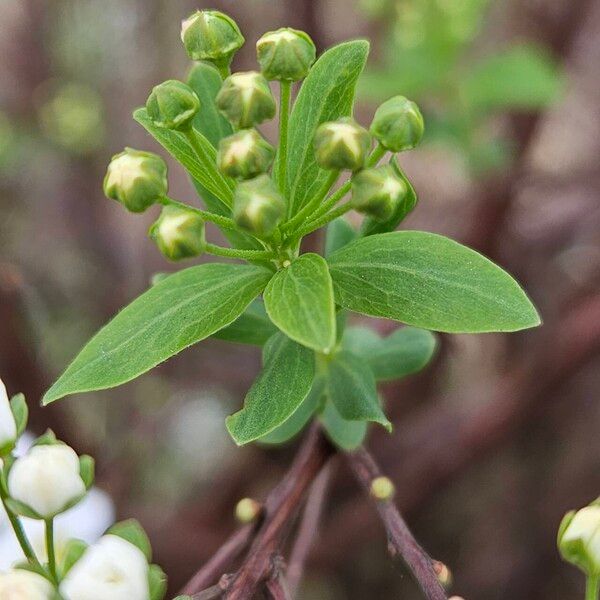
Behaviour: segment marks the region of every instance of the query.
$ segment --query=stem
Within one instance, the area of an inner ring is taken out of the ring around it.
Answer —
[[[367,162],[367,168],[374,167],[385,154],[387,150],[379,143],[370,156]]]
[[[207,253],[217,256],[247,260],[271,260],[276,258],[275,253],[268,251],[239,249],[222,247],[211,243],[207,243],[205,249]]]
[[[58,583],[56,568],[56,562],[54,542],[54,522],[53,518],[45,520],[45,534],[46,546],[48,561],[48,566],[50,574],[54,582]]]
[[[328,176],[322,187],[308,203],[291,219],[282,225],[282,231],[293,230],[298,225],[302,223],[307,217],[311,216],[323,201],[331,188],[335,183],[339,176],[339,171],[332,171]]]
[[[585,600],[598,600],[599,593],[600,589],[600,576],[588,576],[586,583],[586,591]]]
[[[322,227],[335,219],[352,210],[353,206],[352,202],[348,201],[326,214],[317,219],[307,223],[304,227],[297,231],[292,240],[295,241]]]
[[[6,501],[7,495],[1,484],[0,487],[0,494],[3,506],[13,530],[24,555],[31,564],[38,566],[40,564],[22,526],[21,522],[15,513],[7,506]]]
[[[164,195],[160,200],[161,205],[172,206],[186,210],[197,214],[203,218],[203,220],[211,222],[220,227],[227,229],[234,230],[238,229],[233,219],[190,206],[182,202],[178,201]]]
[[[278,168],[277,179],[280,191],[283,194],[285,190],[286,172],[287,166],[288,140],[289,118],[290,111],[291,89],[291,82],[283,80],[280,84],[280,99],[279,122],[279,147]]]

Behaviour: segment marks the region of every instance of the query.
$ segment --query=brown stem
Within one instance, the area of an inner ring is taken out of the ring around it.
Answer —
[[[249,544],[252,536],[256,529],[256,524],[249,524],[238,530],[225,542],[213,556],[188,582],[181,591],[180,594],[185,595],[193,595],[204,589],[219,578],[233,561],[240,556],[243,551]],[[224,591],[221,589],[220,594]]]
[[[224,596],[228,600],[247,600],[252,597],[260,584],[266,577],[271,565],[271,557],[278,549],[289,523],[309,486],[334,450],[324,437],[318,425],[314,424],[310,430],[290,469],[282,481],[268,496],[265,503],[265,518],[250,549],[248,556]]]
[[[305,564],[318,532],[324,505],[324,501],[331,477],[332,466],[331,461],[323,469],[312,485],[293,548],[291,552],[287,572],[287,578],[288,586],[291,596],[295,596],[303,573]]]
[[[413,575],[428,600],[447,600],[447,596],[436,575],[433,561],[421,547],[415,539],[399,512],[393,500],[377,500],[370,494],[372,480],[382,475],[381,471],[372,456],[365,449],[361,448],[346,455],[352,471],[375,505],[386,530],[388,538],[390,551],[393,556],[400,555]]]
[[[269,600],[292,600],[293,596],[290,590],[289,585],[284,573],[284,559],[278,555],[273,558],[273,572],[271,576],[267,581],[265,585],[265,597]]]

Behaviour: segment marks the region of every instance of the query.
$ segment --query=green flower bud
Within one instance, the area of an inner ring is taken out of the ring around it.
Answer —
[[[152,121],[158,127],[175,130],[186,130],[191,127],[193,119],[200,108],[200,100],[191,87],[177,80],[168,80],[154,87],[146,103],[147,112]]]
[[[225,80],[216,98],[217,107],[234,126],[239,129],[252,127],[274,117],[276,112],[276,103],[266,79],[258,72],[251,71],[236,73],[230,76]]]
[[[358,211],[371,216],[380,221],[386,221],[394,215],[397,207],[406,195],[408,190],[404,181],[397,176],[389,165],[366,169],[356,174],[352,180],[352,200],[354,208]]]
[[[215,63],[219,67],[228,67],[234,55],[244,44],[245,40],[235,21],[225,14],[215,10],[199,10],[182,22],[181,39],[190,58],[198,61],[202,60]]]
[[[240,131],[220,141],[217,159],[217,165],[221,172],[233,178],[249,179],[267,171],[274,158],[275,150],[254,128]]]
[[[238,521],[243,524],[254,522],[260,514],[262,507],[257,501],[251,498],[243,498],[237,502],[235,509],[235,516]]]
[[[337,121],[323,123],[316,131],[314,142],[317,163],[323,168],[330,170],[347,170],[356,171],[362,169],[371,145],[370,133],[351,118],[343,118]]]
[[[289,28],[283,28],[264,34],[256,44],[257,56],[263,75],[269,80],[292,81],[298,81],[305,78],[316,58],[316,48],[311,38],[304,32]]]
[[[269,238],[284,216],[285,210],[285,204],[276,186],[268,175],[263,174],[253,179],[241,182],[236,188],[233,207],[233,217],[238,226],[261,238]]]
[[[559,529],[558,540],[558,547],[563,559],[577,566],[589,576],[600,576],[600,505],[594,503],[576,512],[572,511],[564,517]]]
[[[174,261],[196,256],[202,254],[206,247],[204,222],[200,216],[194,212],[173,206],[166,206],[162,211],[159,218],[150,229],[149,234],[158,246],[161,252],[169,259]]]
[[[167,166],[161,157],[155,154],[127,148],[124,151],[114,156],[109,164],[103,185],[104,193],[108,198],[119,201],[131,212],[143,212],[166,194],[168,189],[167,174]]]
[[[373,479],[371,483],[370,492],[373,498],[382,501],[388,501],[392,499],[395,493],[395,487],[392,481],[387,476],[380,476]]]
[[[420,141],[424,132],[424,119],[417,105],[403,96],[396,96],[383,103],[377,110],[370,128],[371,134],[387,149],[394,152],[398,152],[414,148]]]

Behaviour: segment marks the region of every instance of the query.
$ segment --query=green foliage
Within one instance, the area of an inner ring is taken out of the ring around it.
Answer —
[[[121,538],[136,546],[144,555],[149,563],[152,559],[152,550],[150,541],[145,531],[138,521],[134,519],[130,519],[116,523],[108,529],[107,533]]]
[[[315,133],[319,125],[325,122],[351,115],[354,98],[355,85],[365,65],[369,50],[369,43],[364,39],[340,44],[326,51],[316,62],[302,86],[295,104],[290,120],[289,148],[286,188],[289,205],[289,214],[294,215],[318,192],[328,177],[327,172],[318,167],[312,147]]]
[[[236,443],[242,445],[265,436],[283,423],[295,412],[311,390],[314,373],[314,356],[308,349],[294,342],[279,332],[265,346],[263,352],[263,369],[246,396],[243,409],[227,418],[226,422],[228,430]]]
[[[44,396],[43,402],[47,404],[69,394],[112,387],[131,380],[187,347],[207,337],[235,320],[262,290],[270,277],[270,272],[260,267],[228,264],[207,264],[183,270],[168,277],[155,285],[124,309],[88,343],[59,379]]]
[[[165,596],[167,589],[167,578],[163,570],[157,564],[150,564],[148,572],[148,580],[150,597],[149,600],[162,600]]]
[[[335,307],[331,277],[325,260],[317,254],[308,253],[301,256],[287,267],[276,273],[265,289],[264,296],[266,310],[273,323],[292,339],[319,352],[330,353],[335,343],[336,332]]]
[[[498,331],[514,331],[538,325],[540,321],[535,309],[523,291],[513,278],[480,254],[442,236],[424,232],[406,231],[375,235],[360,239],[346,246],[328,258],[337,302],[346,308],[364,314],[392,319],[422,328],[453,333],[468,333]]]
[[[21,436],[27,426],[29,414],[29,410],[26,402],[25,397],[21,392],[12,397],[10,401],[10,406],[15,422],[17,429],[17,436]]]
[[[254,128],[232,135],[235,128],[260,123],[274,114],[274,98],[264,76],[254,71],[230,75],[229,62],[244,38],[230,18],[218,12],[214,41],[200,39],[194,31],[210,14],[200,10],[183,24],[187,50],[205,54],[210,62],[193,66],[187,82],[176,86],[186,97],[196,95],[202,108],[190,127],[177,132],[159,125],[179,126],[156,101],[152,119],[143,107],[133,117],[186,169],[207,210],[198,209],[166,196],[167,182],[143,207],[158,203],[193,215],[195,226],[186,231],[186,246],[225,258],[243,260],[250,264],[213,263],[195,266],[159,279],[94,336],[43,398],[45,404],[74,393],[108,388],[130,381],[189,346],[210,336],[231,342],[262,346],[263,367],[247,393],[243,408],[226,419],[227,429],[238,446],[254,441],[275,445],[293,438],[313,417],[319,420],[332,442],[348,451],[362,444],[370,421],[392,430],[377,393],[377,382],[402,378],[425,368],[435,352],[436,341],[429,329],[450,332],[514,331],[539,324],[539,315],[521,288],[507,273],[479,254],[442,236],[416,231],[393,232],[417,204],[417,195],[393,154],[387,166],[379,165],[387,149],[407,151],[419,142],[424,127],[418,105],[398,96],[379,111],[372,130],[380,144],[370,152],[371,133],[352,119],[355,88],[368,56],[369,44],[363,40],[345,42],[326,51],[309,69],[313,54],[299,66],[287,47],[277,50],[285,59],[273,73],[262,59],[267,75],[280,78],[279,143],[275,164],[270,167],[273,150]],[[467,85],[454,95],[474,118],[504,104],[526,106],[551,99],[554,81],[549,65],[529,51],[515,50],[472,71]],[[483,0],[473,0],[445,7],[452,22],[457,11],[473,20],[460,36],[444,21],[438,46],[425,49],[415,36],[418,52],[408,51],[414,63],[397,62],[394,51],[388,57],[400,75],[398,79],[385,75],[385,85],[393,85],[393,94],[421,92],[445,86],[464,45],[473,38]],[[348,310],[410,324],[383,338],[367,327],[346,327]],[[303,237],[329,224],[323,258],[317,253],[302,253]],[[426,130],[465,137],[461,128],[435,118]],[[355,206],[384,222],[366,216],[358,230],[342,217]],[[180,231],[170,222],[160,228],[161,246],[173,245]],[[204,230],[216,225],[232,247],[205,242]],[[164,594],[163,575],[151,569],[152,600]],[[288,80],[309,70],[294,104]],[[511,87],[512,78],[537,80],[537,96],[532,97],[520,82]],[[82,472],[87,484],[92,482],[93,466],[82,457]],[[129,162],[119,173],[125,182],[136,173]],[[121,527],[124,535],[138,539],[136,524]],[[428,0],[420,4],[422,16],[435,15]],[[354,172],[333,190],[343,168]],[[421,24],[428,30],[441,24],[425,18]],[[370,77],[369,90],[377,94],[379,83]],[[274,42],[290,39],[278,32]],[[352,189],[353,200],[341,202]]]

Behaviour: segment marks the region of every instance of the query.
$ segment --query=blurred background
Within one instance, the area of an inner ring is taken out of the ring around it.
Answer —
[[[248,41],[233,65],[238,70],[254,68],[254,41],[266,30],[288,25],[309,31],[320,50],[349,37],[369,36],[373,42],[370,63],[359,87],[357,117],[367,125],[378,103],[399,92],[420,103],[428,127],[423,147],[400,159],[421,200],[403,227],[444,233],[480,250],[517,276],[541,310],[545,327],[513,335],[443,336],[437,359],[425,372],[383,389],[396,428],[392,437],[374,429],[367,444],[397,485],[399,506],[430,555],[450,565],[455,577],[454,592],[470,600],[562,600],[583,597],[583,577],[558,559],[554,536],[563,513],[600,495],[600,78],[600,2],[581,0],[213,0],[209,7],[227,11],[238,21]],[[224,428],[224,417],[238,408],[260,362],[258,349],[209,340],[122,388],[69,399],[44,410],[37,406],[42,393],[94,331],[147,286],[153,273],[170,269],[145,234],[155,214],[131,215],[102,197],[102,180],[107,161],[125,146],[160,151],[131,117],[132,109],[144,103],[150,87],[167,78],[184,78],[190,66],[179,38],[180,20],[207,3],[179,0],[2,0],[0,26],[0,375],[12,394],[23,390],[30,402],[32,434],[51,426],[62,439],[98,459],[97,486],[111,497],[118,517],[138,516],[151,535],[157,561],[167,570],[174,592],[234,529],[233,506],[241,496],[263,497],[288,467],[296,444],[279,449],[235,448]],[[299,598],[313,600],[421,597],[402,566],[388,560],[384,532],[341,461],[333,477],[319,539],[313,549]],[[181,168],[173,167],[169,178],[173,197],[194,202],[193,190]],[[392,324],[371,320],[372,326],[387,332]]]

